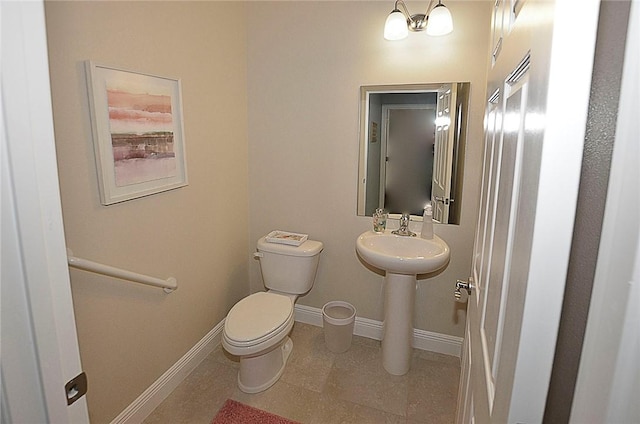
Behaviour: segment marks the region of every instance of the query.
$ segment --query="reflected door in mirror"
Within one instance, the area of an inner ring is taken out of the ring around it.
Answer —
[[[433,201],[433,220],[440,223],[449,223],[449,213],[451,198],[451,190],[455,137],[455,133],[451,129],[452,115],[455,115],[455,106],[457,102],[457,95],[456,84],[439,90],[437,104],[437,117],[435,121],[435,147],[433,173],[432,177]]]

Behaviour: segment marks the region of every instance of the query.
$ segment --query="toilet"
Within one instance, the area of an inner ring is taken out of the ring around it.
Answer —
[[[240,357],[240,365],[238,375],[238,386],[244,393],[257,393],[265,390],[277,382],[283,372],[294,344],[288,336],[294,324],[294,305],[298,296],[307,293],[313,285],[323,243],[313,240],[307,240],[297,246],[267,242],[265,236],[257,241],[257,252],[253,255],[259,259],[264,283],[268,291],[254,293],[244,298],[234,305],[225,319],[222,341],[224,349],[231,354]]]

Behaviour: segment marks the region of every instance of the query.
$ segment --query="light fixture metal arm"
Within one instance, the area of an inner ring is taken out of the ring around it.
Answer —
[[[402,6],[403,12],[407,19],[411,20],[411,16],[403,0],[397,0],[395,1],[394,10],[400,10],[398,7],[399,5]]]
[[[412,31],[416,32],[421,31],[425,29],[427,25],[428,15],[431,8],[434,0],[430,0],[425,14],[410,14],[406,5],[403,0],[395,0],[395,9],[399,11],[398,6],[402,6],[402,10],[404,14],[407,18],[408,28]]]
[[[429,14],[432,9],[432,7],[434,0],[430,0],[429,4],[428,4],[425,14],[425,16],[429,17],[428,16]],[[442,0],[438,0],[439,4],[441,1]]]

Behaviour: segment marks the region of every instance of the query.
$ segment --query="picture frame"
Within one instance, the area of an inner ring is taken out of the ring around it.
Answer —
[[[85,64],[95,161],[102,205],[109,205],[174,189],[188,185],[187,176],[181,89],[181,80],[101,65],[88,60]]]
[[[378,123],[374,121],[371,122],[370,137],[370,143],[377,143],[378,141]]]

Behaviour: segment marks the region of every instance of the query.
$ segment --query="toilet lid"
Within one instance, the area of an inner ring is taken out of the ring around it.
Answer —
[[[289,297],[277,294],[266,292],[258,292],[247,297],[238,302],[230,311],[225,322],[225,333],[228,338],[238,342],[248,342],[268,335],[285,325],[293,313],[292,301]]]

